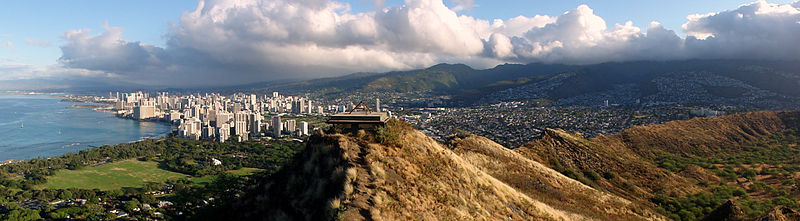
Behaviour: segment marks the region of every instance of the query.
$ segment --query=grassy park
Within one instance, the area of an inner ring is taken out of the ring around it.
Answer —
[[[107,164],[94,167],[87,167],[76,170],[59,170],[52,176],[48,177],[46,183],[37,186],[38,189],[65,189],[70,188],[107,190],[118,189],[125,187],[140,187],[149,182],[154,182],[161,183],[170,179],[175,179],[188,178],[188,175],[158,168],[158,162],[152,161],[142,161],[131,159]],[[243,168],[241,169],[228,171],[228,173],[242,176],[252,174],[262,170],[255,168]],[[197,185],[204,185],[211,182],[215,176],[193,177],[189,179]]]
[[[96,189],[104,190],[119,189],[123,187],[140,187],[149,182],[163,182],[169,179],[178,179],[188,177],[188,175],[169,171],[158,168],[158,162],[152,161],[140,161],[132,159],[107,164],[94,167],[87,167],[76,170],[62,170],[56,171],[54,176],[47,177],[47,183],[37,186],[37,188],[56,189],[76,188],[85,189]]]

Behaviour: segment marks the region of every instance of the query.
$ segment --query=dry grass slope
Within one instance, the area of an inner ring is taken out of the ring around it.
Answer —
[[[650,163],[634,152],[618,145],[599,144],[586,139],[580,135],[570,133],[560,130],[548,129],[541,139],[522,146],[514,151],[527,158],[541,163],[562,172],[571,171],[579,178],[584,171],[592,171],[599,174],[614,173],[618,176],[612,179],[601,179],[594,181],[587,179],[582,179],[597,187],[641,204],[650,204],[643,198],[650,198],[656,190],[668,190],[681,194],[698,192],[702,190],[693,187],[692,183],[682,177],[673,174]]]
[[[594,189],[568,177],[535,161],[529,159],[486,138],[472,135],[462,138],[455,137],[450,141],[450,145],[456,153],[469,162],[477,166],[491,175],[533,198],[559,209],[585,215],[595,219],[608,220],[632,220],[661,219],[660,215],[638,204],[611,194]]]
[[[368,134],[358,133],[349,136],[338,134],[313,136],[309,142],[309,146],[290,164],[260,185],[241,201],[242,211],[233,211],[240,219],[259,220],[480,220],[535,220],[656,219],[660,217],[638,207],[629,201],[600,192],[574,181],[483,138],[475,138],[476,143],[463,143],[457,153],[419,132],[409,128],[388,130],[399,137],[391,143],[376,143]],[[521,169],[516,175],[533,176],[526,179],[513,180],[502,176],[495,177],[497,171],[486,168],[490,160],[512,159]],[[537,193],[540,189],[528,186],[525,181],[537,181],[546,182],[551,189],[543,193]],[[503,156],[483,156],[478,153],[481,149],[496,152]],[[559,196],[554,201],[547,196]],[[567,206],[567,204],[584,204],[580,206]],[[481,145],[477,147],[468,147],[462,145]]]
[[[791,120],[787,121],[788,117],[796,116],[798,112],[753,112],[714,118],[696,118],[684,121],[674,121],[661,124],[633,127],[618,134],[607,136],[600,136],[593,140],[599,144],[614,145],[621,145],[647,158],[653,158],[655,151],[662,151],[687,156],[703,156],[724,152],[737,151],[738,144],[755,141],[761,138],[786,129]]]
[[[574,177],[592,186],[612,193],[648,207],[655,207],[648,199],[652,198],[654,193],[661,193],[672,196],[678,196],[709,191],[709,187],[699,184],[720,183],[720,179],[712,171],[696,166],[689,166],[678,172],[672,172],[658,167],[656,161],[659,155],[671,155],[689,158],[721,157],[742,152],[747,145],[788,129],[797,129],[800,124],[800,111],[781,111],[777,112],[752,112],[713,118],[697,118],[685,121],[675,121],[662,124],[633,127],[617,134],[600,136],[590,139],[585,138],[579,134],[575,134],[555,129],[548,129],[541,138],[513,151],[527,158]],[[587,179],[587,174],[605,174],[611,172],[617,175],[610,178]]]
[[[401,143],[397,145],[384,145],[363,142],[350,137],[340,137],[345,145],[360,145],[361,164],[355,165],[357,178],[353,184],[355,191],[344,205],[348,208],[342,213],[345,220],[436,220],[510,219],[521,220],[582,220],[586,217],[556,209],[531,198],[489,175],[430,138],[417,131],[410,130],[401,135]]]

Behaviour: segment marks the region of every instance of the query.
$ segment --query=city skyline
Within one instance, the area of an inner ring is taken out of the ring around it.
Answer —
[[[145,86],[172,86],[183,87],[239,84],[271,80],[327,77],[363,71],[376,72],[421,68],[440,63],[463,63],[476,68],[485,68],[504,63],[527,63],[532,62],[582,64],[635,60],[674,60],[702,58],[747,59],[791,59],[797,56],[796,38],[792,37],[800,28],[800,3],[787,1],[733,1],[693,4],[679,2],[666,6],[655,3],[611,2],[570,2],[548,3],[529,1],[494,3],[475,1],[443,1],[439,0],[377,1],[350,0],[346,1],[243,1],[234,3],[230,1],[171,2],[152,12],[140,4],[128,2],[88,5],[56,3],[41,10],[51,13],[14,23],[5,23],[0,35],[0,81],[43,80],[52,86],[76,84],[129,84]],[[44,22],[55,16],[58,6],[87,14],[59,22]],[[24,3],[11,3],[4,14],[14,16],[34,7]]]

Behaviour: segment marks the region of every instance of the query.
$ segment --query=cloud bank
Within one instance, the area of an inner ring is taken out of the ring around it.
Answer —
[[[759,1],[730,10],[700,15],[689,15],[683,28],[688,37],[683,38],[653,21],[644,30],[630,22],[609,26],[585,4],[556,16],[540,15],[488,21],[456,13],[474,6],[472,0],[460,0],[455,8],[448,8],[442,0],[406,0],[404,5],[386,8],[382,6],[375,11],[363,13],[352,13],[347,4],[328,0],[200,0],[195,10],[183,13],[178,22],[171,25],[164,48],[124,39],[122,28],[106,25],[105,32],[93,36],[88,29],[67,31],[62,37],[68,42],[61,47],[62,55],[59,61],[65,68],[98,72],[119,80],[143,84],[172,86],[221,85],[280,79],[324,77],[353,72],[401,70],[426,67],[440,62],[465,63],[474,67],[485,68],[506,62],[521,63],[537,62],[575,64],[587,64],[615,61],[729,58],[750,59],[796,59],[800,54],[800,4],[775,4]]]

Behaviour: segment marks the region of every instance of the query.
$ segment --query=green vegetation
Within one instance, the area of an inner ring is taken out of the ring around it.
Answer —
[[[0,166],[0,220],[18,220],[63,219],[67,217],[83,220],[108,220],[117,218],[105,205],[125,211],[132,217],[143,220],[156,216],[154,212],[169,215],[168,219],[187,219],[234,203],[237,196],[255,183],[253,177],[265,178],[276,172],[297,153],[304,149],[304,143],[289,141],[271,141],[253,140],[239,143],[235,142],[221,143],[210,141],[198,141],[170,137],[159,139],[150,139],[138,142],[100,147],[46,159],[36,159]],[[140,209],[145,203],[151,206],[162,200],[173,202],[175,206],[166,208],[154,208],[146,211]],[[49,204],[51,202],[64,202],[77,199],[89,200],[84,204],[64,203]],[[222,164],[214,164],[216,159]]]
[[[4,213],[0,213],[0,220],[19,221],[29,221],[40,220],[41,216],[39,215],[38,211],[26,209],[22,208],[17,205],[13,203],[8,203],[4,208],[8,211]]]
[[[583,173],[585,177],[593,181],[596,181],[601,179],[600,175],[594,171],[592,170],[586,170],[588,171],[584,171]]]
[[[459,83],[451,70],[421,70],[411,74],[382,77],[368,83],[364,88],[366,91],[384,91],[407,92],[417,91],[440,90],[448,90],[451,88],[457,87]]]
[[[37,189],[66,189],[70,188],[87,189],[95,189],[105,190],[120,189],[123,187],[140,187],[149,182],[161,183],[171,179],[180,179],[188,176],[184,174],[173,172],[158,168],[158,162],[150,161],[126,160],[94,167],[86,167],[76,170],[62,170],[56,171],[54,175],[47,178],[47,182],[36,186]]]
[[[731,174],[734,173],[750,179],[758,173],[740,165],[761,164],[779,166],[779,169],[765,172],[776,174],[781,173],[791,173],[800,171],[800,158],[796,157],[800,154],[800,139],[796,130],[787,130],[786,132],[775,134],[765,139],[743,146],[741,151],[731,151],[731,153],[722,153],[719,155],[707,157],[683,157],[668,153],[662,152],[658,152],[654,162],[660,167],[678,173],[690,165],[696,165],[708,169],[715,169],[718,176],[735,179]],[[732,169],[731,166],[737,166],[739,170]],[[728,165],[721,168],[716,165]]]
[[[790,191],[791,186],[795,184],[794,174],[800,171],[800,160],[797,156],[800,152],[798,130],[788,130],[782,133],[777,133],[761,140],[744,145],[741,148],[711,156],[701,157],[683,157],[659,151],[654,161],[661,168],[677,173],[682,171],[692,164],[712,171],[722,179],[721,185],[711,189],[711,193],[702,193],[680,197],[674,196],[670,197],[660,194],[651,200],[659,206],[659,210],[670,218],[677,220],[696,220],[701,218],[706,214],[729,199],[736,199],[742,206],[744,212],[748,217],[753,218],[778,205],[794,209],[799,209],[797,200]],[[779,184],[766,184],[760,176],[767,176]],[[740,183],[739,178],[744,178],[750,182]],[[729,186],[725,183],[739,185],[739,187]],[[708,186],[708,183],[700,183]]]
[[[255,174],[264,170],[256,168],[241,168],[241,169],[226,171],[225,173],[234,175],[239,176],[247,176]],[[194,177],[190,178],[190,181],[196,185],[203,186],[210,184],[213,180],[217,178],[217,176],[210,175],[212,176]]]
[[[746,196],[746,192],[743,189],[722,185],[712,188],[711,193],[701,193],[692,195],[685,197],[668,197],[662,194],[656,195],[652,200],[652,202],[659,206],[659,212],[674,220],[698,220],[729,199],[736,197]]]
[[[395,145],[400,145],[402,141],[401,138],[402,134],[406,133],[413,130],[413,129],[409,124],[399,120],[394,119],[390,119],[386,124],[386,125],[378,128],[375,134],[375,141],[382,144]]]
[[[742,209],[746,216],[751,217],[756,217],[763,214],[768,210],[780,205],[794,209],[798,209],[798,202],[788,196],[780,196],[759,200],[750,198],[743,189],[724,185],[711,188],[711,193],[703,193],[695,194],[684,197],[668,197],[662,194],[659,194],[651,200],[660,207],[659,212],[674,220],[699,220],[726,201],[730,199],[736,199],[742,205]],[[770,188],[763,184],[753,184],[766,188]]]

